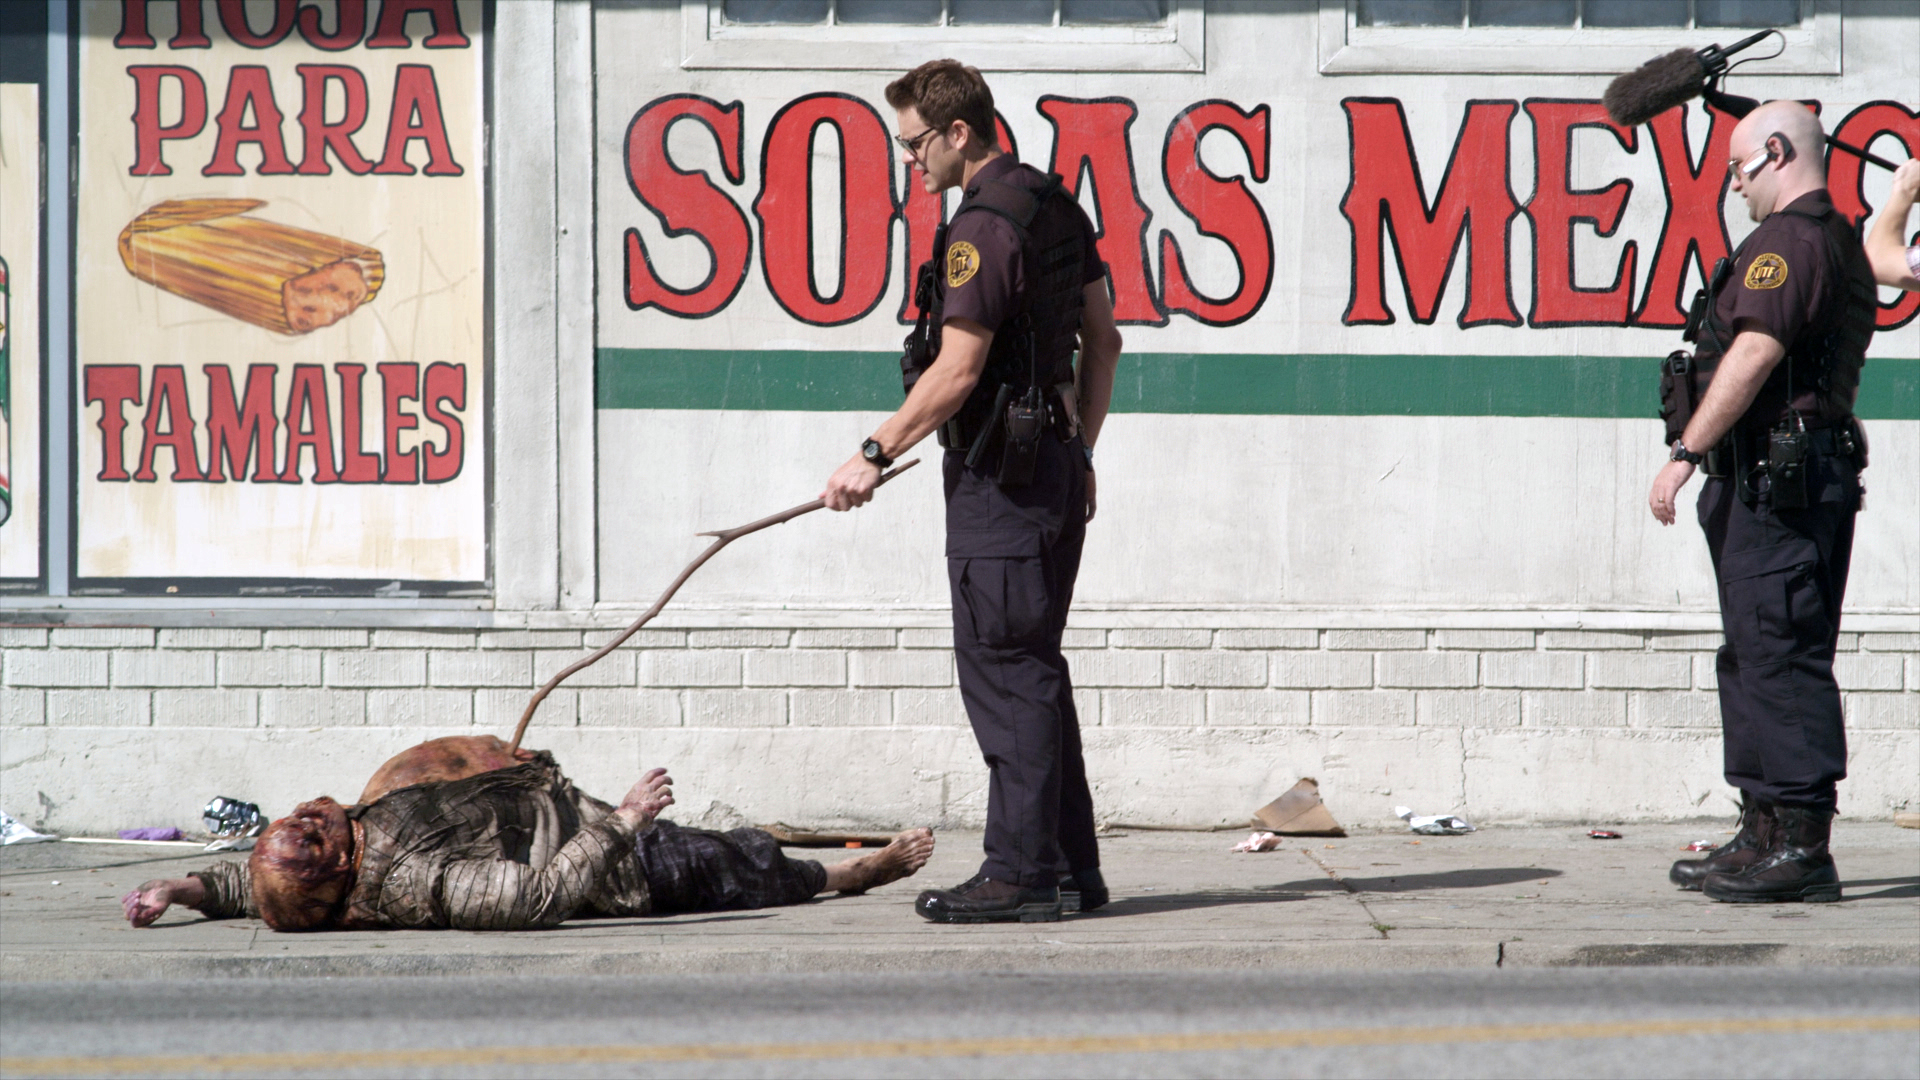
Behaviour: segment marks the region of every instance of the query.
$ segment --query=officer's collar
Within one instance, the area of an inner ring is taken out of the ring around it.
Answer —
[[[967,192],[971,193],[982,180],[999,180],[1007,173],[1019,167],[1020,163],[1011,153],[1003,153],[981,166],[966,187]]]
[[[1775,214],[1791,210],[1808,215],[1819,216],[1833,209],[1832,199],[1829,191],[1823,187],[1808,192],[1797,198],[1785,206],[1776,209]]]

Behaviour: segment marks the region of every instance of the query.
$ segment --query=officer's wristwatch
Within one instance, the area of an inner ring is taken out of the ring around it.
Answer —
[[[1698,467],[1705,461],[1704,455],[1688,450],[1683,440],[1675,439],[1669,461],[1684,461],[1691,465]]]
[[[1094,467],[1094,451],[1092,447],[1083,443],[1083,452],[1085,459],[1086,467],[1089,472],[1093,471]]]
[[[872,438],[867,438],[861,446],[861,455],[868,462],[883,470],[889,468],[893,463],[894,459],[886,456],[880,444]]]

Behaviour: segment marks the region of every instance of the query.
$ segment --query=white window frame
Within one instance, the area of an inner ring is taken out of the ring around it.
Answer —
[[[721,0],[681,0],[683,69],[808,70],[905,70],[937,55],[955,55],[988,71],[1205,72],[1204,0],[1170,0],[1168,21],[1154,26],[1050,26],[742,25],[723,21]]]
[[[1700,48],[1714,42],[1728,45],[1754,31],[1740,28],[1698,28],[1422,27],[1377,27],[1356,25],[1352,0],[1319,0],[1318,65],[1321,74],[1616,74],[1629,71],[1661,53],[1679,47]],[[1802,0],[1800,25],[1780,28],[1787,46],[1778,57],[1741,66],[1741,74],[1837,75],[1841,73],[1841,0]],[[1758,43],[1752,51],[1762,56],[1774,50],[1778,41]]]

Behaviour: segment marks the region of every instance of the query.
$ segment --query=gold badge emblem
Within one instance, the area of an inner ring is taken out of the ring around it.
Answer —
[[[980,259],[978,251],[970,242],[959,241],[950,245],[947,255],[947,264],[946,275],[948,288],[956,288],[962,286],[976,274],[980,266]]]
[[[1744,286],[1749,289],[1761,290],[1778,288],[1785,284],[1788,277],[1788,265],[1781,256],[1770,252],[1757,256],[1749,266],[1744,279]]]

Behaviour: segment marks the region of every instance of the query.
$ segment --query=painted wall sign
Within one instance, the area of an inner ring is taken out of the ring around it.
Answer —
[[[36,84],[0,83],[0,581],[33,581],[40,575],[41,509],[41,429],[39,413],[41,402],[40,271],[41,223],[39,149],[39,88]]]
[[[394,582],[430,590],[476,586],[486,578],[484,7],[479,0],[93,0],[81,6],[76,322],[76,575],[83,587],[192,593],[285,587],[369,591]]]

